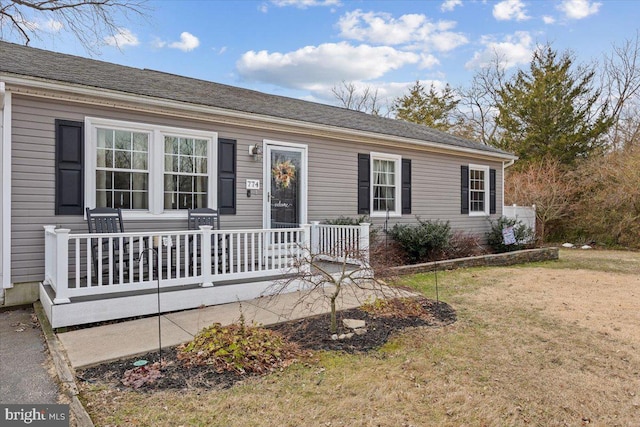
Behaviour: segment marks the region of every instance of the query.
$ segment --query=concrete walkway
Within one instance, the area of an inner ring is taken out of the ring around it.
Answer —
[[[41,330],[33,316],[34,312],[32,308],[17,308],[0,312],[0,402],[6,404],[10,403],[21,404],[53,404],[58,402],[60,390],[55,379],[55,375]]]
[[[315,292],[296,292],[246,301],[160,315],[161,344],[163,348],[177,345],[191,340],[201,329],[214,323],[229,324],[238,322],[242,314],[246,324],[268,325],[329,312],[328,300]],[[159,349],[158,316],[145,318],[66,332],[57,334],[67,354],[68,360],[75,369],[142,354]],[[338,310],[360,306],[365,300],[379,297],[389,297],[399,292],[405,296],[407,292],[387,289],[383,292],[379,290],[364,290],[353,287],[344,287],[338,302]],[[330,292],[330,287],[324,293]]]

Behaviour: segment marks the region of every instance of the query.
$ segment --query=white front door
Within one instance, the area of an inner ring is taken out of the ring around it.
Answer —
[[[263,228],[296,228],[307,222],[307,149],[306,145],[269,141],[265,141],[264,158],[264,195]]]

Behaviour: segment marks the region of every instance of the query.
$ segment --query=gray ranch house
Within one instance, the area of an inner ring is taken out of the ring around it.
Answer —
[[[11,305],[41,299],[53,328],[153,313],[157,310],[156,289],[163,288],[163,312],[255,298],[288,266],[297,243],[327,247],[346,241],[365,247],[368,243],[368,226],[327,226],[321,222],[341,216],[369,216],[373,225],[416,222],[414,218],[448,220],[453,229],[484,235],[490,227],[487,219],[502,215],[504,170],[517,158],[509,153],[418,125],[335,107],[144,69],[140,69],[0,42],[0,191],[3,205],[0,211],[0,304]],[[88,233],[86,208],[121,208],[124,231],[113,233]],[[188,209],[213,208],[220,214],[220,227],[188,229]],[[99,250],[99,268],[91,251]],[[146,262],[138,254],[149,252]]]

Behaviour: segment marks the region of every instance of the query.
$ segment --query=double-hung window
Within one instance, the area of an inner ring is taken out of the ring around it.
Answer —
[[[95,118],[86,118],[85,123],[85,139],[87,143],[85,163],[90,166],[85,169],[85,204],[90,207],[103,207],[122,208],[128,217],[155,215],[172,216],[184,209],[205,207],[216,208],[216,149],[217,133]]]
[[[489,168],[485,166],[469,165],[469,212],[472,216],[474,214],[489,215]]]
[[[401,156],[389,154],[377,153],[371,153],[371,201],[372,203],[371,216],[385,216],[388,212],[390,216],[397,216],[401,215]]]

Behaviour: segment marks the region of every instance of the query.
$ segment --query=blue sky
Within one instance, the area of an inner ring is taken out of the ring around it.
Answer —
[[[343,81],[378,89],[380,98],[392,99],[404,93],[409,85],[418,80],[438,86],[448,83],[454,87],[468,85],[474,73],[489,61],[496,50],[511,70],[527,66],[536,43],[550,42],[558,50],[572,49],[580,63],[599,60],[612,46],[637,37],[640,3],[633,0],[534,0],[476,1],[472,0],[392,1],[303,0],[223,1],[149,1],[148,19],[136,21],[123,21],[117,40],[107,39],[94,58],[135,67],[153,69],[288,96],[328,103],[336,102],[330,89]],[[57,25],[47,25],[51,30],[32,42],[32,46],[84,56],[91,55]]]

